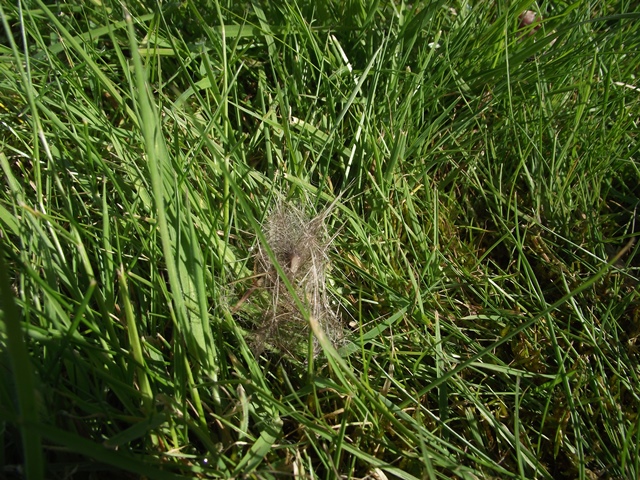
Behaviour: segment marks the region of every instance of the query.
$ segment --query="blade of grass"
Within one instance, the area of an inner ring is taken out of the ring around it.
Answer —
[[[38,480],[44,478],[44,460],[41,443],[41,435],[39,431],[27,428],[28,424],[38,421],[38,405],[36,399],[38,392],[35,382],[34,373],[22,330],[20,319],[22,317],[16,305],[5,261],[4,242],[0,240],[0,309],[2,313],[1,317],[6,329],[7,350],[9,355],[16,389],[18,406],[20,415],[18,425],[20,430],[23,450],[25,478],[29,480]]]

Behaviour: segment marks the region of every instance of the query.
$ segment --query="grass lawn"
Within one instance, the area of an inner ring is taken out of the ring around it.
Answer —
[[[593,2],[325,1],[235,2],[231,0],[32,2],[0,2],[0,479],[204,478],[307,479],[640,479],[640,89],[640,7],[637,1]]]

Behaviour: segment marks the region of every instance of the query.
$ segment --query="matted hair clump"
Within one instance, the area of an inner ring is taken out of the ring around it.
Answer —
[[[254,334],[253,343],[254,350],[259,353],[268,345],[284,351],[294,356],[298,356],[307,344],[311,328],[298,307],[293,295],[295,293],[311,316],[317,320],[331,341],[336,345],[343,339],[342,327],[335,309],[331,308],[326,287],[326,276],[330,261],[328,254],[333,240],[327,231],[326,220],[332,209],[333,205],[314,217],[308,216],[302,208],[280,198],[266,216],[262,228],[266,244],[259,242],[255,257],[255,273],[262,277],[261,288],[268,292],[270,299],[270,308],[264,314],[260,321],[260,326]],[[274,262],[278,263],[293,288],[294,293],[289,290],[275,267]],[[314,355],[318,354],[321,349],[316,339],[314,345]],[[268,253],[269,248],[274,256]]]

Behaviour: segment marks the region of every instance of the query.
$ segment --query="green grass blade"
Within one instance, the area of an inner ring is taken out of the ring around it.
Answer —
[[[18,423],[20,429],[23,450],[25,479],[36,480],[44,478],[45,465],[41,442],[41,432],[27,427],[29,423],[37,422],[39,416],[37,398],[38,394],[31,362],[25,342],[20,320],[22,317],[16,305],[6,264],[3,242],[0,241],[0,309],[6,332],[7,349],[12,369],[17,398],[19,414]]]

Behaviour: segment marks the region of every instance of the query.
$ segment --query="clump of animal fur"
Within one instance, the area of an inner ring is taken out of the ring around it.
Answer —
[[[335,345],[342,339],[342,330],[338,315],[331,307],[326,288],[326,277],[329,260],[328,254],[332,240],[328,233],[325,221],[332,207],[314,217],[309,217],[302,208],[280,199],[266,217],[262,227],[265,240],[274,256],[270,256],[266,245],[259,243],[255,257],[255,274],[261,278],[260,288],[267,292],[269,297],[269,308],[263,315],[260,328],[254,334],[253,345],[255,352],[261,352],[268,345],[297,357],[307,349],[310,331],[310,327],[303,313],[298,307],[293,294],[286,285],[275,267],[274,262],[278,263],[309,315],[317,319],[324,331]],[[314,338],[314,357],[322,349]]]

